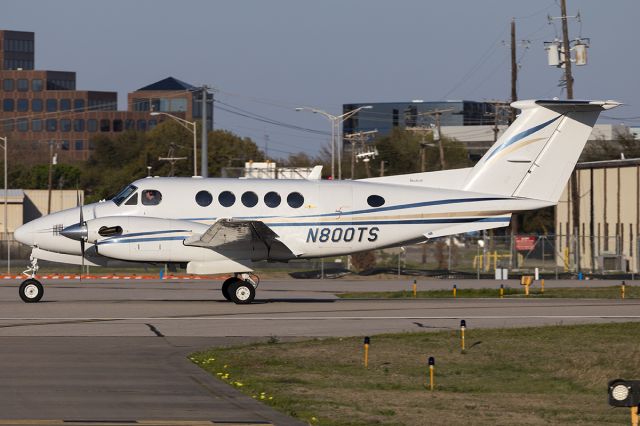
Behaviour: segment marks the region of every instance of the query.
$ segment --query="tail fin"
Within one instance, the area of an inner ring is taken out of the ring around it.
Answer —
[[[470,191],[536,199],[556,203],[560,196],[601,111],[617,107],[619,103],[611,101],[575,101],[540,100],[514,102],[511,106],[522,110],[521,114],[471,171],[463,189]]]

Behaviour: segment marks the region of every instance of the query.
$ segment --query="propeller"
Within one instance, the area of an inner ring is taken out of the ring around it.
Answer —
[[[77,194],[77,206],[80,207],[79,212],[79,223],[69,226],[60,231],[60,234],[66,237],[80,242],[81,254],[82,258],[81,263],[81,267],[80,280],[82,280],[82,274],[84,270],[85,260],[85,244],[87,240],[88,234],[87,224],[84,220],[83,213],[83,206],[80,201],[80,194],[78,189]]]
[[[81,264],[80,279],[80,283],[82,280],[82,276],[84,271],[85,263],[85,248],[86,236],[82,236],[80,240],[81,254]],[[86,223],[83,217],[83,203],[80,202],[80,193],[77,189],[77,203],[80,207],[79,216],[79,221],[80,225],[86,229]]]

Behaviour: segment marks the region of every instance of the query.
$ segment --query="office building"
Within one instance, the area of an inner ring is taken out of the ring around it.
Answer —
[[[201,92],[196,87],[171,77],[146,86],[128,95],[128,110],[118,111],[118,93],[109,91],[78,90],[76,86],[76,73],[71,71],[34,70],[35,44],[34,32],[25,32],[0,30],[0,136],[8,136],[11,154],[36,163],[49,162],[50,144],[60,160],[86,160],[94,146],[95,135],[112,135],[126,131],[149,131],[168,117],[150,115],[150,111],[167,112],[190,121],[201,120]],[[212,98],[209,94],[208,102],[207,127],[212,127]]]

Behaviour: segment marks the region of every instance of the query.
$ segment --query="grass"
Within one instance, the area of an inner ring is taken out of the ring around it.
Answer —
[[[578,287],[546,288],[542,293],[539,286],[530,288],[530,298],[583,298],[606,299],[621,299],[621,290],[620,286],[599,287]],[[338,297],[348,299],[358,298],[371,299],[404,299],[413,298],[413,294],[411,290],[401,290],[403,291],[379,292],[361,292],[341,293],[337,294]],[[456,298],[495,298],[499,297],[499,289],[457,289],[456,294]],[[419,298],[452,298],[453,294],[452,290],[430,290],[428,291],[418,291],[416,297]],[[524,288],[518,288],[504,287],[504,298],[515,298],[526,297]],[[625,298],[630,299],[636,299],[640,298],[640,286],[635,286],[625,285]]]
[[[466,330],[467,354],[460,354],[458,331],[411,333],[373,336],[371,340],[369,369],[363,367],[362,338],[335,338],[283,343],[272,337],[267,343],[211,350],[190,355],[191,360],[209,372],[250,396],[312,425],[435,425],[472,424],[477,425],[626,424],[629,418],[629,409],[613,409],[607,405],[607,382],[615,378],[640,378],[640,341],[640,323],[616,323],[611,324],[505,329]],[[432,392],[426,388],[427,373],[426,360],[430,355],[436,359],[436,389]]]

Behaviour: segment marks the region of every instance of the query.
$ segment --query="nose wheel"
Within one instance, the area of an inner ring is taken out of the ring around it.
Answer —
[[[225,299],[233,302],[236,304],[251,304],[255,297],[256,293],[256,289],[259,282],[257,276],[246,274],[238,274],[240,275],[229,278],[222,283],[222,293]]]
[[[21,299],[26,303],[36,303],[40,301],[44,293],[44,289],[41,283],[37,280],[33,278],[29,278],[21,283],[19,290],[19,294]]]

